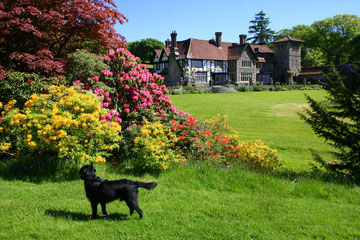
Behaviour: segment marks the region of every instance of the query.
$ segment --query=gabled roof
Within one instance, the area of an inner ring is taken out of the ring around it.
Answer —
[[[272,42],[273,43],[278,43],[290,41],[299,42],[304,42],[303,40],[292,37],[288,35],[285,37]]]
[[[251,47],[254,52],[257,53],[257,52],[262,53],[274,53],[274,52],[271,48],[266,45],[259,45],[251,44]]]
[[[257,59],[256,55],[255,55],[253,50],[250,46],[250,44],[242,44],[240,45],[235,43],[223,42],[221,43],[221,47],[217,46],[214,40],[202,40],[191,38],[183,41],[177,41],[177,46],[180,60],[185,58],[192,59],[198,59],[221,60],[233,60],[237,59],[241,56],[242,52],[248,48],[252,53],[255,59]],[[264,48],[260,48],[265,52],[273,51],[266,46]]]
[[[160,60],[160,58],[162,51],[161,49],[155,49],[155,56],[153,57],[157,56]]]

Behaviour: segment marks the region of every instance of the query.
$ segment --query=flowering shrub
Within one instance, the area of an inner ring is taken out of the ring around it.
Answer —
[[[169,128],[158,122],[152,123],[146,122],[139,130],[139,134],[134,140],[134,146],[137,148],[133,149],[137,156],[135,164],[137,169],[146,169],[154,171],[166,170],[172,163],[186,161],[186,159],[179,154],[174,151],[174,146],[178,139],[171,131]]]
[[[16,102],[14,99],[5,105],[2,114],[0,121],[0,131],[2,143],[0,146],[0,151],[13,151],[19,155],[45,155],[51,153],[57,154],[61,160],[77,163],[105,162],[105,157],[108,156],[110,151],[117,147],[120,139],[119,133],[121,129],[120,125],[116,122],[107,122],[104,120],[100,120],[100,116],[106,116],[107,112],[100,107],[102,100],[90,92],[80,92],[74,87],[67,88],[63,86],[50,86],[48,94],[32,95],[30,99],[26,101],[24,109],[20,111],[19,109],[13,107]]]
[[[16,100],[17,107],[24,106],[24,103],[34,94],[47,93],[50,85],[65,84],[66,78],[62,76],[54,77],[47,78],[35,73],[14,72],[10,72],[6,74],[6,78],[0,81],[0,102],[6,103],[11,100]]]
[[[246,164],[255,167],[259,167],[270,170],[276,168],[278,161],[276,154],[276,150],[271,149],[260,140],[254,142],[250,141],[245,142],[238,139],[238,135],[227,123],[228,117],[219,115],[211,119],[206,120],[203,122],[199,122],[195,117],[187,117],[183,123],[173,120],[172,123],[172,129],[179,139],[176,145],[181,148],[185,155],[194,159],[213,163],[224,166]],[[226,131],[229,135],[225,135]]]
[[[177,111],[171,104],[170,98],[167,94],[168,90],[163,84],[163,77],[155,73],[153,74],[148,71],[145,65],[140,64],[139,58],[132,55],[128,50],[120,48],[116,50],[110,49],[108,55],[104,56],[104,61],[109,65],[110,69],[103,70],[100,76],[94,76],[84,82],[85,89],[94,89],[99,88],[99,84],[105,84],[106,87],[112,89],[109,91],[109,98],[112,100],[108,102],[108,107],[116,110],[119,114],[118,118],[122,119],[122,124],[125,128],[135,123],[139,123],[145,120],[152,122],[157,122],[156,116],[165,119],[172,112],[178,112],[183,114],[183,112]]]

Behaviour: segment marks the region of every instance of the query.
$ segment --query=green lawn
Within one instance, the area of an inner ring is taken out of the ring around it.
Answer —
[[[227,168],[217,168],[209,166],[199,166],[189,163],[176,166],[157,177],[147,175],[140,177],[118,174],[103,165],[96,166],[100,177],[108,179],[130,178],[134,180],[157,181],[159,186],[152,190],[140,189],[139,203],[144,212],[144,218],[140,221],[137,213],[129,217],[126,203],[117,201],[107,205],[109,216],[93,220],[88,219],[91,213],[90,204],[85,195],[83,184],[81,180],[54,182],[47,180],[36,183],[16,179],[0,178],[0,239],[152,239],[156,240],[167,239],[301,239],[360,239],[360,187],[317,178],[302,172],[308,168],[306,162],[312,159],[307,149],[311,147],[325,154],[330,148],[315,136],[309,128],[295,114],[305,105],[302,91],[291,92],[274,92],[172,96],[173,104],[197,117],[205,116],[210,117],[218,113],[230,115],[230,123],[240,134],[243,139],[255,139],[260,138],[273,147],[279,149],[279,156],[285,167],[295,171],[291,173],[284,171],[273,173],[265,173],[243,169],[239,167]],[[325,91],[310,91],[306,92],[318,100],[324,98]]]
[[[321,139],[315,135],[309,125],[307,125],[298,117],[297,112],[301,112],[307,106],[304,95],[305,93],[318,100],[324,99],[326,91],[285,91],[283,92],[255,92],[212,94],[184,95],[175,95],[171,96],[173,105],[182,110],[191,114],[196,117],[204,118],[210,118],[218,114],[226,114],[231,118],[229,122],[233,129],[237,131],[242,139],[247,140],[262,139],[265,143],[278,150],[278,155],[283,167],[297,171],[309,170],[308,162],[312,160],[309,148],[315,149],[329,161],[332,157],[329,153],[332,149]]]
[[[0,239],[152,239],[156,240],[165,239],[303,239],[360,239],[360,211],[360,188],[301,177],[283,177],[248,171],[239,168],[221,169],[187,164],[173,169],[157,178],[149,176],[138,178],[145,181],[155,180],[159,183],[155,189],[148,191],[140,188],[139,198],[140,206],[144,212],[144,218],[140,221],[137,214],[129,216],[126,204],[118,201],[108,204],[109,217],[93,220],[88,219],[91,212],[89,203],[85,196],[83,184],[80,180],[59,183],[45,182],[37,184],[28,182],[0,180],[0,218],[1,224]],[[98,167],[98,174],[102,177],[113,179],[124,177],[134,177],[115,174]]]

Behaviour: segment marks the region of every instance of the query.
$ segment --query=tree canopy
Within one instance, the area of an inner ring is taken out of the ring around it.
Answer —
[[[265,13],[262,11],[258,12],[260,13],[255,14],[255,16],[254,20],[250,21],[250,24],[248,33],[253,35],[254,36],[247,39],[252,40],[252,44],[259,44],[263,45],[268,44],[272,41],[275,32],[268,27],[270,23],[269,18],[267,18]]]
[[[143,40],[128,43],[128,48],[131,53],[136,56],[140,57],[140,59],[144,62],[151,62],[151,61],[153,57],[154,49],[161,49],[165,47],[164,43],[158,40],[152,38],[148,38],[146,39],[141,39]]]
[[[332,62],[339,64],[352,63],[353,59],[357,59],[355,48],[352,46],[359,45],[360,37],[356,37],[360,34],[360,18],[356,15],[342,14],[344,15],[337,15],[332,18],[329,18],[315,22],[309,26],[303,25],[299,25],[295,26],[291,29],[287,29],[281,30],[278,34],[279,38],[288,35],[304,40],[302,51],[303,65],[308,66],[329,64]]]
[[[127,19],[123,14],[116,10],[116,6],[112,0],[78,0],[74,1],[68,0],[61,1],[55,0],[28,0],[24,1],[20,0],[4,0],[0,2],[0,30],[1,34],[0,61],[0,71],[12,70],[30,72],[36,72],[48,75],[55,73],[63,73],[67,55],[80,48],[85,48],[84,43],[96,45],[100,49],[106,49],[112,47],[122,47],[125,39],[123,36],[115,32],[114,25],[117,23],[123,24]]]

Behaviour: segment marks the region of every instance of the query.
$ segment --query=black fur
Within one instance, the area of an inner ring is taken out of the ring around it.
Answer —
[[[149,189],[156,187],[157,183],[155,182],[146,183],[137,181],[132,181],[127,179],[123,179],[111,181],[105,180],[100,178],[95,175],[96,170],[93,166],[85,165],[80,170],[81,179],[84,179],[85,190],[87,198],[90,200],[92,209],[92,218],[97,218],[97,205],[101,203],[102,213],[107,216],[106,207],[106,203],[119,199],[121,201],[125,201],[128,206],[130,210],[130,215],[132,215],[135,209],[137,211],[141,220],[142,216],[142,211],[139,207],[138,202],[138,187],[141,187]]]

